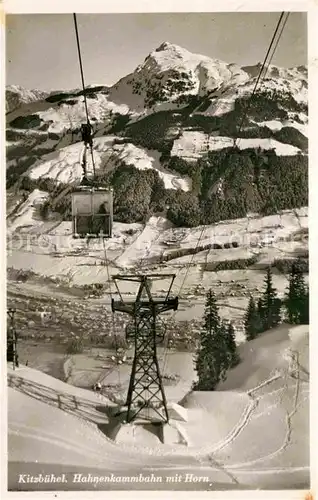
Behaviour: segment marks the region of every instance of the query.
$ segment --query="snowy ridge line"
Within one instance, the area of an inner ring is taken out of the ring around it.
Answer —
[[[167,99],[169,103],[159,100],[152,103],[154,107],[158,108],[173,104],[181,93],[187,95],[197,95],[203,98],[216,97],[221,101],[221,111],[213,102],[203,114],[214,114],[222,112],[222,107],[231,108],[237,92],[240,96],[252,93],[256,78],[255,73],[259,73],[259,66],[241,67],[235,64],[231,64],[199,54],[192,53],[182,47],[165,42],[147,56],[144,62],[137,67],[135,71],[120,80],[110,88],[109,98],[121,102],[126,102],[129,107],[135,111],[149,110],[149,91],[156,91]],[[291,93],[297,102],[307,102],[307,90],[304,85],[307,80],[306,71],[299,68],[285,69],[272,66],[268,73],[268,79],[261,81],[260,90],[268,90],[272,92],[276,90],[284,90]],[[177,78],[183,85],[183,90],[174,88],[173,83]],[[139,88],[138,94],[135,93],[135,87]]]

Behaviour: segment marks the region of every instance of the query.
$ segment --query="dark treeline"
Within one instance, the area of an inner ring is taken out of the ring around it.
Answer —
[[[305,282],[303,274],[296,261],[292,266],[285,295],[282,299],[278,298],[276,290],[273,285],[271,268],[269,267],[265,275],[263,293],[257,300],[251,296],[245,316],[245,332],[247,341],[253,340],[262,333],[275,327],[283,321],[292,325],[309,324],[309,289]],[[240,359],[235,339],[235,330],[232,323],[223,321],[219,317],[216,295],[209,289],[207,296],[203,324],[200,333],[199,344],[196,355],[196,368],[198,380],[194,386],[194,390],[209,391],[214,390],[218,383],[226,379],[228,371],[239,363]]]

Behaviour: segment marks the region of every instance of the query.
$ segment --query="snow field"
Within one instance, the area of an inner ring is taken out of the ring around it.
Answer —
[[[253,122],[259,126],[263,127],[267,127],[274,131],[280,131],[282,128],[287,127],[291,127],[295,128],[301,132],[304,136],[308,137],[308,125],[307,123],[303,124],[299,123],[300,122],[290,120],[288,121],[283,121],[283,122],[276,120],[270,120],[272,121]]]
[[[184,131],[181,137],[175,140],[172,148],[171,155],[187,159],[199,159],[205,152],[219,150],[229,147],[233,147],[233,139],[231,138],[218,136],[210,136],[202,132],[196,131]],[[292,156],[296,155],[301,151],[294,146],[288,144],[284,144],[270,138],[259,138],[253,139],[239,138],[237,144],[240,149],[255,148],[261,147],[264,150],[275,149],[276,155]]]
[[[86,121],[85,107],[84,104],[83,97],[77,98],[77,104],[73,105],[63,104],[57,108],[53,106],[45,110],[38,113],[40,118],[44,121],[51,122],[48,131],[55,133],[61,133],[68,129],[76,128]],[[128,113],[129,109],[126,104],[116,104],[113,102],[109,101],[107,96],[98,92],[95,99],[89,99],[88,107],[89,117],[92,123],[93,124],[103,122],[109,117],[110,113],[119,113],[124,115]]]
[[[171,260],[158,268],[165,272],[171,272],[177,275],[174,285],[174,290],[178,290],[183,282],[189,263],[191,263],[180,299],[195,292],[195,287],[206,289],[221,282],[220,291],[226,292],[228,296],[221,300],[224,306],[236,303],[239,311],[245,308],[246,297],[231,297],[235,281],[245,285],[247,290],[252,289],[258,290],[264,273],[260,270],[247,269],[212,272],[205,269],[206,264],[214,265],[219,261],[246,258],[256,255],[259,263],[264,267],[277,258],[293,257],[297,251],[305,251],[308,247],[308,241],[274,241],[283,237],[292,237],[295,232],[308,227],[307,208],[292,211],[286,211],[279,215],[260,218],[256,216],[226,222],[205,227],[200,244],[205,245],[216,243],[223,245],[236,240],[241,246],[236,248],[203,251],[196,255],[188,255]],[[71,233],[71,223],[65,222],[55,225],[48,223],[38,225],[38,221],[30,216],[33,209],[30,204],[27,223],[34,225],[13,234],[11,227],[21,229],[26,219],[20,215],[14,216],[8,228],[8,266],[17,269],[31,269],[39,275],[67,280],[72,284],[82,285],[97,282],[107,282],[107,268],[105,264],[105,254],[102,241],[95,240],[88,244],[82,240],[73,240]],[[183,228],[172,228],[170,223],[161,217],[151,217],[146,225],[114,223],[114,238],[105,241],[107,256],[110,261],[110,274],[117,274],[119,270],[139,269],[141,264],[156,269],[156,264],[151,262],[174,251],[195,248],[202,228],[187,229]],[[250,247],[251,241],[261,241],[270,231],[276,237],[270,246]],[[283,293],[286,285],[286,278],[282,275],[274,274],[274,281],[279,293]],[[186,311],[178,311],[178,316],[182,317],[192,313],[197,315],[203,306],[197,296],[196,313],[192,306],[188,306]],[[154,291],[163,289],[169,285],[165,281],[154,285]],[[135,292],[135,285],[125,284],[125,293]]]
[[[19,208],[15,214],[13,220],[9,221],[9,224],[7,224],[7,233],[11,234],[18,229],[25,228],[31,228],[35,225],[42,227],[41,220],[39,216],[37,216],[37,208],[47,199],[48,193],[35,189],[29,196],[27,200],[21,204]]]
[[[217,481],[221,475],[230,484],[234,482],[262,488],[264,484],[273,489],[284,484],[305,484],[308,479],[309,466],[308,457],[308,405],[306,398],[308,383],[289,376],[286,366],[285,354],[286,348],[303,350],[308,360],[308,326],[296,327],[295,331],[288,326],[281,326],[251,342],[254,352],[249,351],[248,344],[241,346],[242,363],[229,373],[228,380],[220,385],[216,392],[188,393],[180,405],[187,410],[182,419],[171,420],[171,425],[177,429],[185,444],[163,445],[145,430],[133,424],[120,429],[119,442],[115,443],[102,434],[96,427],[97,422],[108,421],[102,405],[109,405],[107,398],[69,385],[29,368],[21,368],[13,373],[9,368],[10,385],[9,392],[9,461],[45,463],[91,467],[119,472],[135,469],[143,470],[151,468],[154,472],[164,467],[195,471],[208,467],[211,478]],[[236,375],[239,369],[246,373],[245,381]],[[270,373],[274,362],[277,369],[275,377]],[[255,358],[262,361],[263,366],[254,363]],[[50,456],[46,453],[50,444]],[[269,363],[266,374],[264,368]]]
[[[165,171],[160,164],[158,151],[150,151],[137,147],[130,143],[120,144],[115,143],[116,136],[106,136],[94,139],[94,156],[96,171],[108,170],[115,167],[119,162],[123,161],[127,165],[132,165],[136,168],[141,170],[154,169],[158,171],[159,176],[164,182],[166,189],[180,189],[187,191],[191,189],[191,180],[187,177],[183,178]],[[52,178],[58,182],[69,183],[80,182],[82,175],[81,161],[83,149],[82,143],[74,143],[76,144],[62,148],[51,154],[46,161],[42,161],[31,167],[28,173],[31,179],[48,178]],[[87,172],[92,175],[93,169],[91,155],[89,151],[87,153]]]

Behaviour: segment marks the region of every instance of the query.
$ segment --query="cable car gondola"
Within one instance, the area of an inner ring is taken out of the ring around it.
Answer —
[[[105,188],[86,185],[82,185],[71,193],[72,201],[72,211],[73,237],[84,238],[96,238],[101,237],[108,238],[112,238],[113,212],[113,190]]]
[[[71,194],[72,202],[72,223],[73,237],[82,238],[96,238],[101,237],[108,238],[112,238],[113,212],[113,190],[109,188],[99,186],[95,178],[95,174],[90,180],[86,166],[86,158],[87,146],[92,147],[92,140],[91,136],[87,136],[84,145],[84,151],[82,157],[82,163],[83,175],[81,183]]]
[[[112,238],[113,212],[113,190],[109,188],[98,186],[96,179],[93,145],[93,139],[92,128],[89,119],[83,71],[76,16],[74,13],[74,20],[78,51],[83,91],[86,118],[87,122],[82,124],[81,129],[82,140],[84,144],[84,148],[81,161],[81,165],[83,170],[83,175],[80,186],[71,193],[72,203],[72,229],[73,237],[86,238]],[[87,150],[90,149],[93,169],[93,177],[90,179],[87,171]]]

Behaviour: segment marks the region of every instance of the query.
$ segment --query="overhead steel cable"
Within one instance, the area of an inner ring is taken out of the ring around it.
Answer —
[[[256,81],[251,95],[249,99],[249,104],[246,109],[245,112],[242,117],[238,131],[238,137],[239,135],[246,119],[247,114],[250,108],[252,101],[253,98],[257,89],[260,79],[262,75],[268,59],[270,53],[274,43],[275,43],[276,36],[279,30],[279,28],[283,19],[285,12],[282,12],[280,16],[273,35],[268,49]],[[234,141],[234,145],[236,145],[237,138],[235,138]]]
[[[282,12],[277,23],[276,27],[269,46],[259,73],[256,81],[251,95],[249,99],[249,104],[246,109],[242,117],[238,131],[238,137],[246,120],[247,114],[251,106],[252,102],[254,96],[258,86],[265,67],[273,46],[275,42],[276,37],[284,17],[285,12]],[[180,287],[178,296],[180,295],[185,283],[191,266],[195,255],[203,236],[205,229],[204,225],[199,236],[195,250],[190,260],[186,266],[186,272],[183,280]],[[287,21],[288,16],[287,15],[282,29],[274,47],[274,50],[271,56],[271,60],[276,50],[283,31]],[[166,350],[168,347],[166,344],[164,355],[164,366],[162,374],[164,375],[166,362],[167,353]],[[238,138],[234,138],[234,146],[237,146],[237,142]],[[176,312],[174,312],[171,319],[174,319],[176,315]]]
[[[249,105],[246,110],[245,115],[243,115],[242,120],[240,124],[239,130],[237,135],[239,136],[244,124],[246,117],[252,103],[252,100],[261,79],[262,83],[265,79],[270,65],[279,43],[283,32],[287,22],[289,16],[289,12],[286,16],[281,30],[276,40],[272,53],[271,52],[272,47],[278,32],[284,16],[285,12],[282,12],[280,16],[274,33],[268,50],[265,57],[263,64],[260,71],[252,93],[250,98]],[[234,146],[237,146],[241,138],[237,137],[239,138],[234,138]],[[248,215],[248,233],[249,231],[249,225],[250,219]],[[270,56],[268,63],[267,60],[270,54]],[[263,72],[265,68],[265,73]]]
[[[84,77],[83,67],[82,63],[81,50],[80,45],[78,28],[76,15],[75,13],[73,14],[75,29],[76,37],[78,53],[80,70],[82,83],[83,92],[85,108],[87,120],[87,123],[89,123],[88,111],[86,95],[86,91]]]
[[[88,108],[87,103],[86,90],[84,76],[81,51],[77,21],[76,15],[77,14],[73,13],[74,24],[75,28],[76,39],[77,45],[80,70],[83,92],[85,111],[87,123],[88,126],[91,127],[89,119]],[[112,293],[111,289],[112,281],[110,275],[108,258],[104,238],[103,239],[103,244],[105,260],[105,263],[107,271],[107,278],[109,287],[109,291],[111,300],[112,300]],[[116,354],[116,361],[118,373],[119,386],[120,384],[120,372],[118,362],[118,349],[117,336],[115,331],[114,316],[112,313],[112,328],[114,339]],[[94,181],[95,180],[96,174],[94,156],[92,144],[90,144],[90,148],[92,160]]]
[[[180,297],[183,288],[188,276],[190,268],[191,267],[196,254],[203,237],[204,233],[206,229],[206,226],[202,226],[200,233],[194,252],[191,256],[190,260],[186,266],[186,271],[183,279],[179,288],[179,290],[177,296]],[[169,345],[168,347],[169,340],[167,334],[166,337],[164,341],[164,350],[162,358],[162,376],[164,376],[166,370],[168,350]],[[177,311],[175,311],[171,316],[171,317],[170,321],[174,321],[177,313]],[[179,273],[181,270],[180,268]]]
[[[266,65],[266,63],[272,47],[275,41],[276,36],[282,21],[285,12],[282,12],[279,18],[275,31],[271,40],[270,45],[268,49],[261,68],[251,95],[249,99],[250,103],[245,112],[240,123],[239,132],[241,131],[243,125],[246,118],[247,113],[250,108],[252,100],[254,96],[260,80],[262,74]],[[187,271],[180,288],[179,293],[180,294],[183,287],[185,283],[189,269],[192,263],[195,254],[193,254],[191,259],[187,266]],[[203,225],[195,250],[197,249],[202,238],[205,228]],[[276,44],[275,49],[276,50],[278,44]]]
[[[118,376],[119,387],[119,391],[121,388],[121,380],[119,362],[118,356],[118,352],[119,346],[118,347],[116,328],[114,314],[113,310],[112,313],[111,327],[114,340],[115,347],[116,353],[116,360]],[[102,238],[103,242],[104,254],[105,258],[105,262],[107,273],[107,279],[109,288],[109,292],[111,303],[112,304],[113,297],[112,290],[112,281],[109,268],[109,261],[105,244],[105,242],[104,238]]]
[[[281,30],[278,36],[272,53],[270,57],[269,61],[267,65],[267,68],[262,78],[263,81],[265,79],[270,65],[274,56],[279,43],[284,30],[288,19],[290,14],[289,11],[286,16]]]
[[[78,57],[79,61],[80,71],[82,83],[84,102],[86,117],[88,126],[91,127],[89,119],[88,108],[87,104],[86,91],[83,68],[81,50],[80,45],[79,34],[76,15],[77,14],[73,13],[74,24],[75,28],[76,39],[78,52]],[[95,179],[95,163],[94,159],[93,148],[91,144],[90,146],[91,155],[92,159],[93,171],[94,181]]]
[[[266,66],[267,66],[264,74],[263,75],[262,74],[262,69],[259,76],[260,76],[262,75],[262,79],[263,82],[265,79],[270,65],[277,49],[279,43],[281,39],[281,37],[286,26],[287,21],[289,17],[290,13],[288,12],[286,16],[281,29],[276,40],[274,47]],[[280,17],[277,27],[275,31],[275,37],[277,33],[283,17],[285,13],[284,11]],[[277,205],[275,202],[275,207],[277,215],[281,218],[281,216],[280,209],[279,211]],[[287,281],[288,281],[288,277],[285,272],[280,273],[283,274]]]

